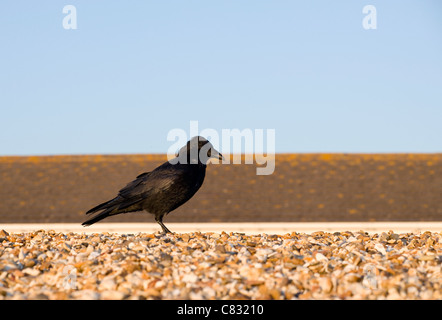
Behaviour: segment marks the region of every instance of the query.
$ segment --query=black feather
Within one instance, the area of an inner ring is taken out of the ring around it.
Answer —
[[[118,196],[89,210],[86,214],[102,211],[84,222],[83,225],[87,226],[113,215],[144,210],[155,215],[155,219],[161,226],[164,232],[170,232],[164,225],[162,221],[163,216],[177,208],[189,200],[200,188],[205,178],[206,164],[199,160],[195,161],[190,159],[190,155],[196,154],[191,152],[191,148],[198,148],[198,154],[202,147],[211,152],[208,156],[209,158],[211,155],[222,158],[222,155],[214,149],[210,142],[201,137],[195,137],[180,150],[184,149],[187,159],[182,163],[171,164],[170,162],[165,162],[154,170],[150,172],[143,173],[137,176],[135,180],[129,183],[119,191]],[[207,148],[207,144],[210,144],[209,148]],[[181,156],[179,161],[183,161]]]

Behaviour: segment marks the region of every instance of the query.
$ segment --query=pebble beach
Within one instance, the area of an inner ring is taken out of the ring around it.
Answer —
[[[326,232],[246,235],[241,233],[176,233],[172,234],[148,233],[127,234],[109,233],[67,233],[44,230],[22,233],[15,233],[0,229],[0,299],[49,299],[53,300],[70,299],[188,299],[192,300],[229,299],[429,299],[442,299],[442,233],[435,232],[405,233],[384,232],[376,233],[342,231],[330,233]]]

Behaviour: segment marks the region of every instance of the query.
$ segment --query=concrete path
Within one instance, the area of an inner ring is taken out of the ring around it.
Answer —
[[[202,223],[168,223],[167,227],[174,232],[179,233],[186,233],[198,231],[203,232],[212,232],[219,233],[223,231],[228,232],[238,232],[248,234],[258,234],[262,233],[271,234],[284,234],[293,232],[306,233],[311,233],[317,231],[333,232],[340,231],[358,231],[362,230],[371,233],[387,232],[392,229],[395,233],[423,232],[427,231],[436,232],[442,232],[442,221],[434,222],[431,221],[427,222],[418,221],[420,222],[329,222],[307,223]],[[154,223],[100,223],[87,227],[82,227],[80,223],[54,224],[0,224],[0,230],[3,229],[10,233],[18,233],[34,231],[42,229],[47,230],[53,230],[57,232],[94,233],[106,232],[123,234],[128,233],[135,234],[140,232],[145,233],[155,233],[161,230],[158,224]]]

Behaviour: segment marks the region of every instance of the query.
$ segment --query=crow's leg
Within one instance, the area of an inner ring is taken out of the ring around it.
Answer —
[[[162,228],[164,234],[168,233],[172,233],[164,224],[162,220],[163,220],[163,215],[158,215],[160,216],[155,216],[155,220]]]

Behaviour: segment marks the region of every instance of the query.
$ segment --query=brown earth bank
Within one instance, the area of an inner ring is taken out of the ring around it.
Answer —
[[[257,164],[240,164],[208,164],[205,182],[199,192],[188,202],[164,218],[166,222],[237,222],[368,221],[442,221],[442,154],[277,154],[274,174],[268,175],[256,175]],[[115,196],[119,190],[141,173],[153,170],[157,166],[167,160],[166,155],[151,155],[108,155],[0,157],[0,223],[76,222],[81,223],[85,218],[85,212],[92,207]],[[130,213],[109,218],[105,222],[153,222],[153,216],[145,213]]]

